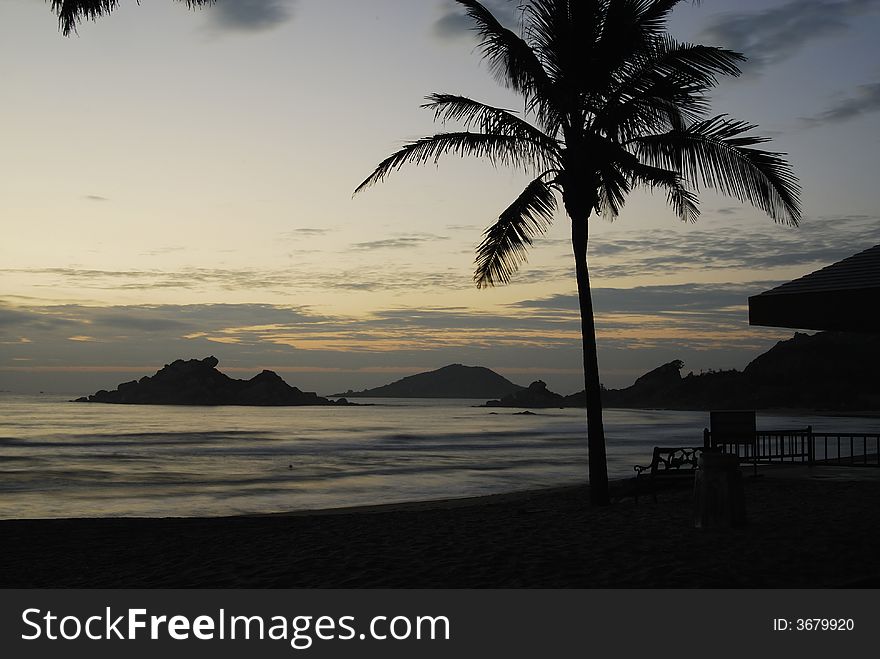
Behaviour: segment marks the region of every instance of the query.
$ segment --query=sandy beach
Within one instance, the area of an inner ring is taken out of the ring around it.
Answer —
[[[880,587],[880,527],[877,523],[880,485],[876,470],[798,469],[768,471],[766,476],[744,482],[749,525],[736,529],[694,529],[692,522],[692,490],[688,485],[660,492],[658,503],[626,496],[627,483],[617,483],[615,504],[605,508],[590,508],[585,486],[458,500],[278,515],[217,518],[8,520],[0,522],[0,587],[258,587],[391,587],[395,588],[580,587]]]

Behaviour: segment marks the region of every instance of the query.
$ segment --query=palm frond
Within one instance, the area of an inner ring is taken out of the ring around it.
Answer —
[[[494,77],[501,84],[522,94],[528,110],[535,113],[541,125],[553,136],[564,119],[555,104],[553,87],[540,61],[530,46],[520,37],[510,30],[504,27],[486,7],[476,0],[455,0],[464,7],[466,13],[474,22],[476,31],[482,40],[479,45]]]
[[[398,170],[405,164],[409,163],[419,165],[432,161],[436,164],[441,157],[448,154],[486,158],[495,165],[517,166],[526,171],[551,168],[553,164],[546,159],[543,152],[530,140],[515,136],[469,132],[448,132],[426,137],[407,143],[399,150],[381,162],[376,168],[355,190],[355,195],[370,186],[382,181],[393,171]]]
[[[630,97],[618,103],[608,102],[592,119],[591,129],[601,134],[624,143],[641,135],[664,132],[675,126],[680,126],[703,117],[709,108],[709,99],[699,90],[682,86],[669,79],[659,79],[653,88],[647,90],[642,94]]]
[[[597,201],[595,210],[606,219],[613,220],[618,216],[632,187],[629,179],[618,162],[605,158],[599,168],[599,184]]]
[[[640,137],[632,141],[632,146],[649,163],[679,172],[691,185],[702,185],[756,206],[776,221],[797,225],[801,217],[799,184],[783,154],[752,148],[756,144],[766,142],[769,138],[743,135],[756,126],[720,115],[683,128],[656,135]]]
[[[119,0],[51,0],[51,8],[58,16],[60,30],[66,36],[75,31],[78,24],[84,20],[96,20],[100,17],[113,11],[119,4]],[[217,0],[176,0],[184,3],[190,8],[214,4]]]
[[[570,75],[582,67],[588,58],[599,29],[602,16],[599,3],[593,2],[572,3],[559,0],[532,0],[527,6],[528,23],[525,27],[525,33],[529,44],[537,54],[550,80],[557,85],[565,86],[570,85]]]
[[[667,35],[652,42],[652,60],[649,71],[655,76],[671,76],[689,83],[696,83],[711,87],[715,86],[720,75],[737,77],[742,74],[739,65],[747,59],[742,53],[724,48],[678,41],[669,35]]]
[[[661,188],[665,189],[667,193],[667,201],[682,221],[695,222],[700,214],[698,197],[694,192],[688,189],[680,175],[676,172],[640,163],[634,163],[630,170],[630,175],[633,185],[640,185],[650,189]]]
[[[602,72],[604,79],[611,79],[616,71],[660,35],[665,24],[665,16],[649,13],[652,3],[648,0],[619,0],[606,3],[601,29],[595,48],[595,65]]]
[[[475,29],[483,40],[480,45],[484,55],[500,83],[519,92],[531,93],[545,82],[546,75],[534,53],[527,43],[512,31],[504,27],[488,9],[476,0],[455,0],[464,6],[466,13],[475,23]]]
[[[703,117],[709,108],[707,91],[716,85],[720,75],[740,76],[739,62],[745,59],[740,53],[720,48],[679,42],[668,36],[656,40],[650,47],[619,69],[617,79],[603,96],[602,106],[597,111],[592,124],[595,129],[628,140],[640,132],[659,132],[685,120],[694,121]]]
[[[602,3],[604,9],[601,21],[601,32],[596,40],[592,65],[595,70],[590,79],[590,95],[594,107],[599,106],[604,98],[603,90],[610,89],[634,66],[651,54],[656,43],[666,37],[666,24],[670,11],[682,0],[610,0]]]
[[[728,76],[737,77],[742,74],[739,64],[746,60],[745,56],[738,52],[723,48],[679,41],[667,35],[653,40],[643,49],[630,58],[617,72],[612,92],[612,97],[625,97],[641,93],[657,84],[657,80],[670,79],[679,85],[694,86],[707,90],[717,85],[719,76]]]
[[[66,36],[75,30],[79,22],[86,19],[93,20],[113,11],[119,5],[119,0],[51,0],[51,8],[57,14],[61,31]]]
[[[542,175],[528,184],[516,200],[501,213],[497,222],[484,231],[484,237],[477,249],[476,266],[474,278],[478,289],[508,283],[513,273],[517,271],[520,264],[527,260],[527,249],[536,235],[544,233],[552,220],[557,204],[552,184],[544,181]]]
[[[531,141],[537,149],[543,151],[545,160],[558,163],[560,144],[555,138],[549,136],[509,110],[493,107],[463,96],[450,94],[440,94],[434,93],[425,98],[428,102],[421,106],[434,112],[435,121],[457,121],[463,123],[466,130],[475,127],[482,133],[505,135]]]
[[[644,29],[656,35],[660,33],[665,29],[665,25],[672,10],[684,0],[652,0],[644,9],[640,14],[639,21]],[[693,4],[699,4],[699,0],[692,0]]]

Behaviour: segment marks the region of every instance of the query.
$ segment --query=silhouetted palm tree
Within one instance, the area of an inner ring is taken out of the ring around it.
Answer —
[[[434,111],[436,120],[462,122],[464,131],[438,133],[409,143],[381,163],[356,191],[361,191],[408,163],[436,162],[443,154],[479,156],[498,164],[521,167],[536,176],[486,231],[477,251],[475,279],[478,288],[507,282],[523,260],[534,236],[544,232],[554,217],[559,192],[571,226],[581,320],[585,380],[591,502],[605,505],[609,499],[596,343],[587,254],[589,220],[593,214],[616,217],[633,187],[665,190],[669,203],[683,220],[694,221],[699,214],[696,192],[707,186],[760,208],[775,220],[796,225],[800,217],[799,184],[782,154],[752,148],[767,139],[744,135],[755,126],[723,116],[708,117],[708,93],[722,75],[738,76],[742,54],[721,48],[677,42],[665,30],[670,11],[682,0],[527,0],[522,9],[521,35],[507,29],[477,0],[457,0],[466,10],[482,40],[480,47],[497,81],[524,96],[524,116],[453,94],[432,94],[423,107]]]
[[[103,15],[109,13],[118,6],[120,0],[49,0],[53,11],[58,15],[60,29],[65,36],[76,30],[76,25],[84,19],[94,20]],[[190,7],[214,4],[217,0],[175,0],[179,2],[184,2]]]

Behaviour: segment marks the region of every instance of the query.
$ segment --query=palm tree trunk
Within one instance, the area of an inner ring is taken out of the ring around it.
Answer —
[[[590,499],[592,505],[606,505],[610,502],[609,494],[604,430],[602,416],[601,389],[599,377],[595,328],[587,258],[588,230],[588,215],[584,217],[572,217],[572,241],[576,266],[576,275],[581,321],[587,423]]]

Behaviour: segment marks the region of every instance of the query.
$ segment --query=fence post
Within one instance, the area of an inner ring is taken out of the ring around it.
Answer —
[[[813,434],[812,425],[808,425],[807,428],[808,452],[808,466],[811,467],[814,465],[815,454],[814,439]]]

